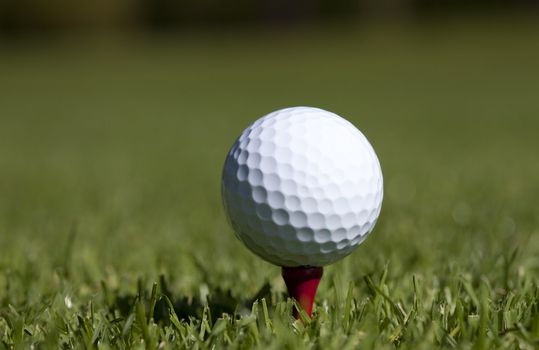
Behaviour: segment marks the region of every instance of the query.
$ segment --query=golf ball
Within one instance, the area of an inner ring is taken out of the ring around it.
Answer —
[[[363,134],[348,121],[333,113],[321,109],[308,107],[292,107],[273,112],[257,120],[243,132],[234,144],[227,155],[222,176],[222,194],[225,211],[237,237],[253,252],[267,261],[280,266],[323,266],[334,262],[350,254],[367,236],[372,230],[380,213],[383,195],[383,180],[380,165],[374,150]]]

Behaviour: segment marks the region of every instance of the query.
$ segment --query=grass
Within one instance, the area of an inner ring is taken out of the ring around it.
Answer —
[[[219,33],[136,39],[22,44],[5,43],[0,50],[0,348],[199,348],[396,348],[533,349],[539,347],[539,215],[537,211],[539,165],[537,161],[539,117],[539,50],[536,44],[539,27],[531,21],[521,19],[405,26],[366,26],[362,28],[297,29],[291,32]],[[226,151],[240,131],[254,119],[279,107],[310,104],[334,111],[353,121],[371,139],[381,161],[386,186],[382,215],[371,237],[353,255],[325,269],[312,321],[296,322],[290,316],[294,303],[287,299],[279,268],[259,260],[234,239],[220,208],[220,172]]]

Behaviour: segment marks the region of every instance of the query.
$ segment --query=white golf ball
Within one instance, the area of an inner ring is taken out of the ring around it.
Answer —
[[[308,107],[294,107],[276,111],[257,120],[242,133],[227,155],[222,176],[222,193],[225,211],[238,238],[253,252],[267,261],[280,266],[323,266],[334,262],[350,254],[367,236],[372,230],[380,213],[383,195],[383,180],[380,165],[373,148],[361,132],[348,121],[333,113],[321,109]]]

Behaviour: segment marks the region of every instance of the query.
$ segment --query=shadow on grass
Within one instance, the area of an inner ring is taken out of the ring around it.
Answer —
[[[116,309],[125,318],[132,314],[136,303],[140,301],[144,302],[148,311],[153,310],[153,318],[156,323],[166,323],[170,322],[170,311],[165,296],[169,299],[173,306],[176,314],[180,320],[188,320],[191,318],[202,318],[206,305],[211,312],[208,316],[213,323],[225,313],[232,315],[246,310],[250,310],[255,301],[263,298],[270,299],[271,291],[270,284],[267,282],[260,288],[254,296],[248,299],[240,299],[233,296],[230,290],[224,290],[218,287],[210,290],[206,300],[202,300],[198,297],[182,297],[174,296],[169,290],[164,276],[162,274],[158,284],[160,292],[159,295],[153,296],[141,287],[142,283],[139,280],[138,294],[124,295],[117,295],[112,298],[108,298],[110,310],[113,314]],[[107,295],[108,293],[104,284],[103,286]]]

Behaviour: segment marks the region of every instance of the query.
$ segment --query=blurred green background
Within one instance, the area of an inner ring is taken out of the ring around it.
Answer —
[[[167,31],[152,31],[149,11],[140,16],[141,2],[58,4],[29,1],[4,3],[3,39],[0,54],[0,238],[3,264],[8,267],[18,260],[53,266],[63,259],[72,230],[75,234],[72,264],[86,272],[76,277],[96,282],[112,270],[131,280],[146,274],[153,279],[163,269],[187,292],[198,289],[198,273],[182,273],[183,266],[192,264],[192,254],[217,272],[228,274],[264,266],[234,239],[224,219],[220,203],[220,171],[226,151],[243,128],[261,115],[285,106],[310,105],[331,110],[353,121],[373,143],[384,169],[386,196],[380,223],[373,237],[351,259],[365,266],[364,255],[379,257],[380,261],[417,259],[435,263],[443,256],[458,259],[506,238],[510,244],[524,244],[537,229],[536,199],[538,192],[537,134],[539,105],[539,26],[534,15],[515,12],[503,16],[496,5],[490,15],[474,15],[475,10],[424,14],[430,2],[400,2],[399,10],[416,11],[417,17],[401,16],[382,19],[361,10],[378,6],[364,1],[352,14],[339,10],[343,21],[325,20],[332,13],[328,2],[295,4],[281,14],[287,21],[269,21],[266,12],[256,14],[257,25],[242,17],[254,9],[247,6],[233,26],[219,27],[219,19],[229,21],[233,9],[219,2],[152,3],[158,13],[174,15],[174,28]],[[114,16],[115,30],[100,23],[101,13],[139,14],[124,23]],[[183,24],[182,17],[200,9],[202,18],[191,26]],[[247,278],[254,290],[267,275],[258,273]],[[486,227],[473,228],[473,222],[484,217]],[[337,2],[341,10],[353,2]],[[229,262],[213,267],[214,259]],[[397,6],[388,2],[387,15]],[[47,281],[50,271],[38,275]],[[81,12],[94,19],[81,20]],[[97,7],[87,12],[84,5]],[[167,5],[177,10],[170,14]]]
[[[81,302],[95,299],[102,281],[119,293],[134,293],[138,279],[147,287],[163,273],[175,295],[200,295],[219,286],[241,300],[252,297],[268,279],[277,291],[284,291],[278,268],[262,262],[236,241],[224,218],[220,200],[220,173],[226,152],[240,132],[255,119],[278,108],[300,105],[316,106],[338,113],[358,126],[371,141],[381,161],[385,182],[385,197],[381,218],[372,236],[352,256],[328,268],[319,298],[327,298],[335,278],[354,281],[362,287],[361,276],[381,270],[387,264],[396,296],[408,300],[413,274],[435,289],[454,267],[475,281],[486,275],[505,288],[526,273],[537,278],[538,254],[539,140],[539,27],[536,2],[390,1],[241,2],[196,1],[2,1],[0,16],[0,305],[32,305],[46,296],[66,289]],[[506,278],[499,259],[519,247],[519,265],[514,270],[514,280]]]

